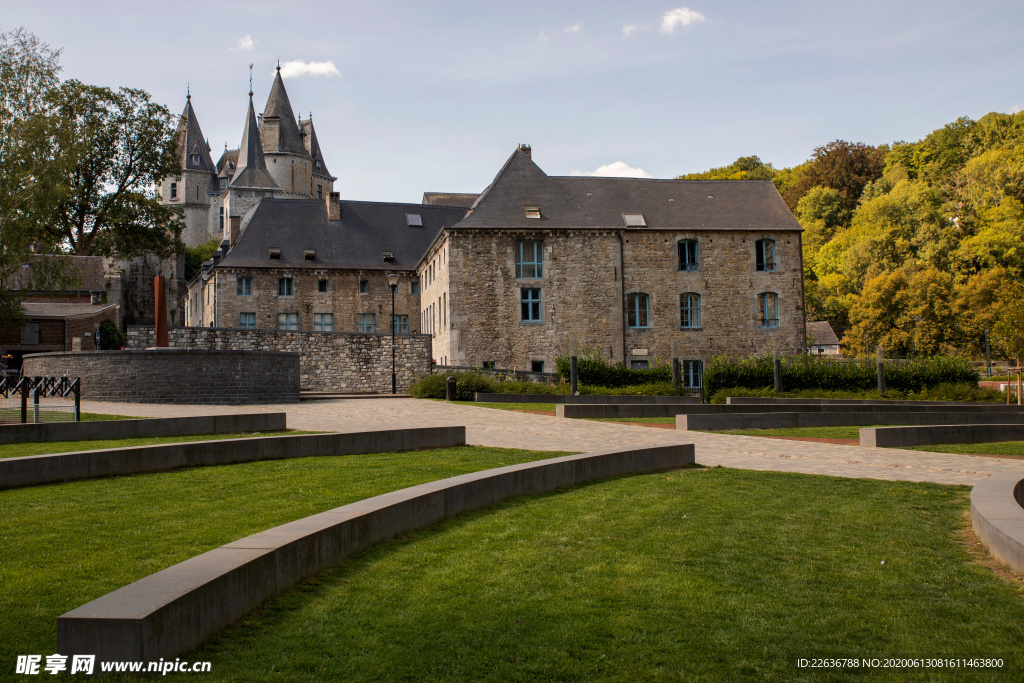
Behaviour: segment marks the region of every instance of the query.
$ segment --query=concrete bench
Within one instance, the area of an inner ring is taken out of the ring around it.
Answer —
[[[811,404],[826,405],[882,405],[886,406],[895,405],[941,405],[955,407],[968,405],[981,406],[998,406],[1002,404],[979,402],[974,403],[950,401],[922,401],[900,400],[870,399],[837,399],[815,398],[778,398],[756,397],[726,397],[726,403],[732,405],[767,404],[792,405],[807,405]]]
[[[300,581],[368,547],[438,523],[464,513],[494,505],[511,498],[538,494],[604,478],[680,467],[694,463],[694,446],[680,444],[574,455],[471,473],[392,492],[288,523],[217,548],[139,580],[62,615],[57,620],[57,651],[64,655],[95,654],[98,660],[153,660],[178,656]]]
[[[1020,507],[1024,496],[1024,472],[1007,472],[994,475],[974,486],[971,493],[971,513],[972,527],[984,544],[997,559],[1018,571],[1024,571],[1024,508]]]
[[[286,412],[266,412],[260,413],[164,418],[4,425],[0,426],[0,444],[155,437],[185,435],[273,431],[286,430]]]
[[[956,425],[905,426],[897,427],[869,427],[860,429],[859,441],[861,446],[874,447],[901,447],[913,445],[990,442],[999,441],[1011,441],[1024,440],[1024,424],[961,424]]]
[[[676,428],[682,430],[695,430],[714,431],[749,429],[768,429],[835,426],[880,425],[955,425],[978,424],[1024,424],[1024,415],[994,414],[971,412],[917,412],[909,413],[889,412],[868,412],[862,413],[841,411],[817,413],[801,412],[714,414],[696,415],[676,415]]]
[[[699,396],[663,396],[587,395],[572,396],[567,395],[521,394],[493,393],[475,393],[475,402],[534,403],[576,404],[588,405],[597,404],[640,404],[644,405],[659,404],[700,404]]]
[[[300,435],[217,440],[74,452],[0,459],[0,489],[38,485],[75,480],[165,471],[181,468],[220,465],[264,460],[341,455],[448,447],[466,444],[465,426],[452,426],[344,433]]]
[[[556,416],[576,419],[599,418],[671,417],[680,414],[698,415],[703,414],[780,413],[837,413],[841,412],[856,413],[870,413],[882,411],[890,413],[940,413],[955,412],[1013,414],[1024,415],[1014,407],[1001,406],[997,405],[993,408],[975,405],[956,408],[945,406],[896,406],[815,404],[801,405],[758,404],[746,405],[700,404],[685,405],[681,404],[663,405],[555,405]]]

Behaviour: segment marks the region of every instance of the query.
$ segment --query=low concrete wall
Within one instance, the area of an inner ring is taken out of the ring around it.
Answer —
[[[98,401],[185,404],[222,404],[237,405],[299,402],[299,354],[263,351],[191,351],[172,349],[154,350],[41,353],[24,356],[22,371],[25,376],[80,377],[82,399]]]
[[[752,397],[726,397],[726,403],[733,405],[766,404],[770,403],[786,405],[803,405],[810,404],[829,405],[882,405],[886,406],[895,405],[938,405],[955,407],[960,406],[998,406],[1002,404],[994,403],[978,402],[974,403],[950,401],[923,401],[871,399],[836,399],[814,398],[774,398]]]
[[[555,405],[556,416],[579,419],[590,418],[670,417],[680,414],[698,415],[703,414],[798,413],[820,414],[825,413],[875,413],[881,411],[894,414],[917,413],[946,413],[953,412],[1013,415],[1024,415],[1016,407],[998,406],[993,408],[975,405],[959,407],[954,410],[947,406],[898,406],[814,404],[806,405],[768,404],[744,405],[702,404],[664,404],[660,405]]]
[[[343,433],[244,438],[76,452],[0,459],[0,489],[38,485],[75,480],[163,471],[187,467],[197,467],[276,459],[341,455],[447,447],[466,445],[465,426],[452,426]]]
[[[860,428],[860,446],[877,447],[900,447],[912,445],[961,443],[971,443],[1024,440],[1024,424],[964,424],[958,425],[916,426],[869,428]]]
[[[1008,472],[994,475],[974,486],[971,493],[971,511],[972,527],[984,544],[997,559],[1018,571],[1024,571],[1024,510],[1021,506],[1024,472]]]
[[[186,435],[273,431],[286,429],[286,413],[281,412],[225,415],[143,419],[6,425],[0,426],[0,444],[156,437]]]
[[[260,604],[300,581],[368,547],[438,523],[464,513],[491,506],[511,498],[538,494],[603,478],[681,467],[694,462],[694,446],[687,444],[581,454],[472,473],[404,489],[347,505],[270,529],[210,551],[135,582],[60,616],[57,620],[57,651],[65,655],[96,654],[98,660],[151,660],[174,657],[198,646],[206,638],[257,608]]]
[[[480,402],[542,403],[599,405],[608,404],[700,404],[700,399],[696,397],[680,396],[635,396],[613,395],[583,395],[577,396],[533,394],[481,393],[475,393],[475,401]]]
[[[676,428],[683,430],[706,430],[767,429],[807,427],[873,425],[954,425],[979,424],[1024,424],[1024,415],[1017,415],[956,412],[928,412],[900,413],[884,412],[856,413],[848,412],[808,413],[789,412],[785,413],[750,413],[691,415],[680,414],[676,416]]]

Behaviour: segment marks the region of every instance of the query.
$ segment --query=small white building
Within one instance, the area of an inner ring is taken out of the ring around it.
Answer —
[[[814,355],[828,355],[841,356],[840,347],[840,342],[828,321],[806,322],[806,333],[808,353]]]

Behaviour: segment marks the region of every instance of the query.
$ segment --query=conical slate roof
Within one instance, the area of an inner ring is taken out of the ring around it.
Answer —
[[[216,168],[210,155],[210,151],[202,132],[191,103],[190,93],[180,118],[176,134],[178,145],[178,153],[183,170],[200,170],[216,174]],[[198,155],[198,162],[193,158]]]
[[[263,120],[274,119],[278,120],[277,135],[273,136],[273,127],[265,125],[261,131],[262,141],[264,151],[268,153],[277,152],[281,153],[308,154],[302,140],[290,102],[278,66],[276,76],[263,115]],[[276,139],[266,139],[266,137],[276,137]]]
[[[243,133],[243,137],[239,148],[236,169],[230,184],[231,187],[239,187],[269,189],[279,189],[267,171],[259,134],[259,129],[254,110],[251,91],[247,118]]]
[[[300,119],[300,126],[304,135],[304,139],[305,149],[314,162],[313,174],[334,178],[327,169],[317,138],[311,117],[304,121]],[[315,165],[317,161],[321,162],[319,166]]]

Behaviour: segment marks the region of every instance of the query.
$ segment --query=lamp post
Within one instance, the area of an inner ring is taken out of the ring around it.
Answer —
[[[399,278],[398,274],[394,273],[386,274],[391,292],[391,322],[392,360],[391,393],[396,395],[396,371],[395,350],[397,323],[395,315],[395,295]]]

